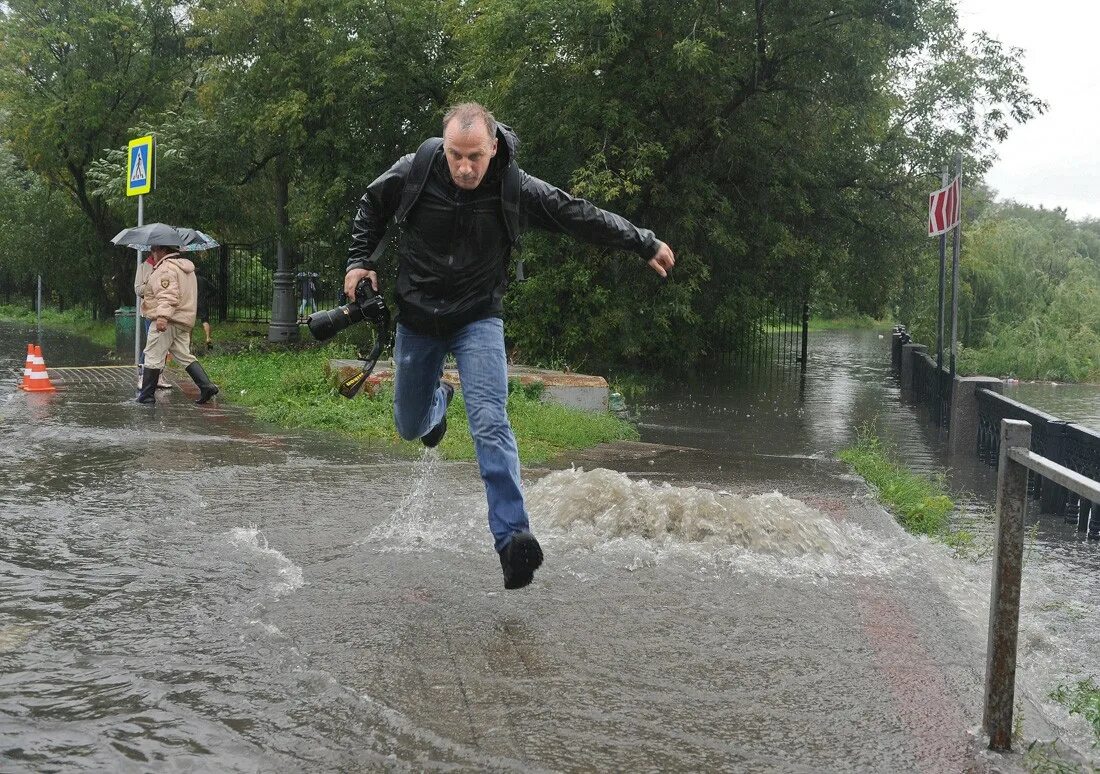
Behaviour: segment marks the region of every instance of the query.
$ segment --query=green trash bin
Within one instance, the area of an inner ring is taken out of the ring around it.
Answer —
[[[125,306],[115,310],[115,351],[121,357],[125,358],[134,351],[135,317],[135,308]],[[143,328],[141,334],[141,348],[145,343],[145,334]]]

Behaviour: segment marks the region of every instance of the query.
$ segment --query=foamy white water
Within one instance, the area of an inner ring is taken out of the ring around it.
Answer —
[[[239,549],[256,552],[273,560],[277,579],[273,585],[273,589],[276,595],[295,590],[303,585],[304,581],[302,568],[293,562],[281,552],[276,549],[270,547],[267,537],[255,524],[245,528],[234,528],[230,535],[230,541]]]
[[[896,540],[873,535],[854,524],[838,523],[814,507],[776,492],[748,497],[722,491],[638,480],[612,470],[576,468],[553,472],[527,489],[527,503],[537,535],[549,530],[550,537],[570,547],[590,550],[631,571],[658,564],[663,560],[680,558],[708,569],[790,576],[884,575],[907,564],[903,535]]]

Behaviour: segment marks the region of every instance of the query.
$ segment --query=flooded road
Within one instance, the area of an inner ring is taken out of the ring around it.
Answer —
[[[486,527],[484,493],[475,465],[440,461],[432,452],[413,458],[319,435],[266,429],[232,406],[196,407],[176,388],[152,409],[133,404],[129,371],[95,383],[61,380],[56,394],[26,394],[15,389],[28,331],[1,325],[0,386],[0,771],[153,771],[497,770],[955,771],[1018,761],[983,758],[971,734],[980,720],[988,584],[987,562],[958,560],[945,547],[907,536],[866,497],[864,487],[828,455],[852,433],[850,407],[890,407],[888,382],[870,387],[880,368],[865,357],[809,378],[794,405],[778,395],[655,399],[642,418],[646,438],[675,448],[628,443],[599,457],[601,465],[525,472],[533,524],[548,560],[529,589],[505,593]],[[1082,667],[1093,644],[1075,629],[1047,630],[1060,615],[1073,625],[1073,605],[1024,619],[1024,730],[1031,737],[1083,740],[1082,729],[1045,698],[1043,658],[1065,671]],[[893,413],[898,444],[935,458],[923,431],[904,424],[905,408]],[[67,362],[58,341],[44,350],[48,367],[84,364],[101,356],[74,343]]]

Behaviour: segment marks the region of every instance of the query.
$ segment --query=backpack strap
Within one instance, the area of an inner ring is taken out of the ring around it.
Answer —
[[[520,220],[520,197],[521,177],[520,170],[514,158],[506,169],[503,177],[501,195],[501,202],[503,214],[511,245],[514,250],[519,248],[521,231]]]
[[[400,202],[394,217],[396,223],[403,223],[409,212],[415,204],[426,184],[435,157],[443,143],[443,139],[439,137],[432,137],[424,141],[415,153],[411,168],[404,185]]]

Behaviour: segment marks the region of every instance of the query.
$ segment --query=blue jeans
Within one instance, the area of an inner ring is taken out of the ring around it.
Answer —
[[[406,440],[418,439],[439,424],[446,410],[446,394],[440,383],[445,357],[449,351],[456,358],[467,416],[481,475],[486,489],[489,525],[498,553],[507,546],[515,532],[530,530],[522,493],[518,449],[507,415],[508,381],[502,319],[490,318],[470,323],[446,338],[419,334],[398,323],[395,350],[395,390],[394,413],[398,433]]]

